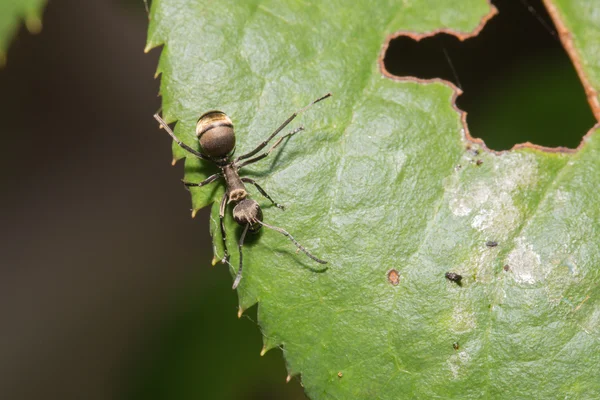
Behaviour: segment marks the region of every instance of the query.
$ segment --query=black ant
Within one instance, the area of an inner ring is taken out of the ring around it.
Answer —
[[[179,140],[164,120],[156,113],[154,117],[180,147],[195,156],[203,160],[210,161],[220,168],[221,172],[212,175],[198,183],[183,182],[186,187],[202,187],[221,178],[225,178],[226,190],[221,202],[219,215],[221,233],[224,249],[223,263],[228,262],[229,256],[226,244],[226,236],[224,224],[224,219],[227,203],[232,202],[236,204],[233,210],[233,218],[240,225],[244,227],[238,243],[239,255],[239,266],[233,286],[233,290],[237,287],[242,277],[242,248],[247,231],[256,232],[263,226],[276,231],[286,236],[303,252],[310,258],[319,263],[326,264],[327,262],[316,257],[301,245],[284,229],[264,223],[261,208],[257,202],[249,198],[244,183],[248,183],[254,185],[260,193],[280,209],[285,208],[273,200],[256,181],[246,177],[240,177],[239,170],[266,157],[285,139],[305,129],[300,127],[281,137],[265,152],[259,155],[254,156],[260,151],[280,132],[294,119],[314,104],[330,97],[332,93],[328,93],[312,102],[292,115],[286,120],[264,141],[253,150],[232,160],[235,149],[235,135],[232,121],[226,114],[220,111],[210,111],[202,115],[197,122],[196,133],[202,152],[198,152]]]

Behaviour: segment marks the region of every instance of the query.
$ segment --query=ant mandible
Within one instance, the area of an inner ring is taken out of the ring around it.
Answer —
[[[280,138],[265,152],[255,156],[260,151],[280,132],[294,119],[313,105],[331,96],[330,92],[294,113],[286,120],[264,141],[253,150],[234,159],[235,145],[236,140],[232,121],[226,114],[220,111],[210,111],[202,115],[197,122],[196,133],[202,152],[193,149],[178,139],[168,125],[157,113],[153,116],[158,122],[180,147],[200,159],[214,163],[221,171],[198,183],[184,182],[185,187],[201,187],[216,181],[220,178],[224,178],[226,187],[225,193],[220,203],[220,209],[219,213],[221,234],[224,248],[223,264],[228,262],[229,256],[226,243],[226,234],[224,224],[224,219],[227,203],[234,202],[233,216],[235,222],[244,227],[238,243],[239,257],[239,265],[233,288],[237,287],[242,277],[242,271],[243,261],[242,248],[247,231],[256,232],[263,226],[283,234],[293,242],[295,246],[313,260],[322,264],[328,263],[316,257],[301,245],[284,229],[270,225],[262,221],[263,217],[259,204],[254,200],[249,198],[244,183],[253,184],[259,192],[278,208],[285,209],[273,200],[255,180],[245,177],[240,177],[238,170],[265,158],[284,140],[303,130],[303,126],[295,129]]]

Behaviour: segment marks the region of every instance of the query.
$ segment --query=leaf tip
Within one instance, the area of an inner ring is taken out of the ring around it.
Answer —
[[[264,347],[261,350],[260,355],[261,357],[265,355],[267,353],[268,349],[267,350],[266,346],[262,346]]]
[[[200,210],[196,209],[192,209],[191,212],[191,217],[194,218],[196,217],[197,213]]]
[[[244,310],[243,308],[239,307],[237,315],[239,319],[240,318],[241,318],[243,314]],[[263,346],[263,351],[261,351],[261,357],[263,354],[264,348]]]
[[[30,16],[26,17],[25,22],[26,27],[30,33],[35,34],[39,33],[41,31],[42,27],[42,23],[41,19],[36,16]]]
[[[286,383],[289,383],[291,381],[292,377],[292,376],[288,374],[286,378]]]

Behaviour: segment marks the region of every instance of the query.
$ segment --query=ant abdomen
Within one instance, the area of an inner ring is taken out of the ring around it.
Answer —
[[[225,158],[235,149],[235,135],[232,121],[226,114],[220,111],[211,111],[204,114],[199,118],[196,129],[196,133],[202,149],[205,154],[212,158]]]
[[[259,205],[256,201],[252,199],[246,198],[238,203],[233,210],[233,217],[236,222],[242,226],[249,225],[249,230],[253,232],[258,231],[261,227],[260,221],[262,221],[263,217],[262,211]]]

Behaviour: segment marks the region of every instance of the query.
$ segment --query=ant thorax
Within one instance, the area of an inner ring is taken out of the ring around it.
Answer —
[[[228,193],[229,202],[233,202],[235,203],[239,202],[247,197],[247,192],[245,186],[242,181],[235,166],[231,164],[229,164],[222,167],[223,175],[225,180]]]

